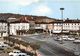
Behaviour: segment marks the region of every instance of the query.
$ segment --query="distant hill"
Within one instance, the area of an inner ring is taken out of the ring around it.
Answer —
[[[50,22],[48,21],[52,22],[57,19],[46,17],[48,16],[39,16],[27,15],[16,14],[8,13],[0,13],[0,20],[7,20],[9,18],[17,18],[18,19],[22,17],[23,19],[25,17],[29,19],[27,20],[33,20],[37,22]]]
[[[6,13],[0,13],[0,19],[5,20],[11,17],[16,18],[18,18],[22,16],[23,15],[18,14]]]

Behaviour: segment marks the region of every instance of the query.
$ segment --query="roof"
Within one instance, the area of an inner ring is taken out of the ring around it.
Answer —
[[[52,23],[63,23],[63,20],[57,20]]]
[[[21,21],[16,21],[12,22],[9,23],[13,23],[29,23],[25,21],[19,22]]]
[[[35,22],[35,24],[52,24],[52,22]]]
[[[17,19],[19,20],[13,20],[9,23],[28,23],[28,21]]]
[[[80,23],[80,20],[65,20],[64,23]]]
[[[0,20],[0,22],[4,23],[8,23],[7,22],[6,20]]]

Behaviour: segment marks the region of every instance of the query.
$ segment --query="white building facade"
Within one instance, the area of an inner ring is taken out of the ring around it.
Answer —
[[[64,20],[63,26],[63,30],[75,31],[80,30],[80,20],[66,20],[65,22]]]
[[[61,32],[63,29],[63,23],[61,21],[57,21],[53,23],[53,33],[61,33]]]
[[[0,21],[0,38],[2,36],[3,37],[8,36],[8,27],[6,22],[4,22]]]
[[[26,22],[22,23],[17,23],[19,22],[15,23],[11,23],[10,26],[10,35],[17,35],[17,31],[19,30],[23,30],[28,31],[29,29],[29,23],[28,22],[24,23]]]

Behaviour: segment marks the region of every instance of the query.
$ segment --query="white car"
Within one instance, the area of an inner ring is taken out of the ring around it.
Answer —
[[[0,49],[8,48],[9,46],[10,45],[4,44],[0,44]]]
[[[64,38],[68,38],[68,36],[66,35],[61,36]]]
[[[67,37],[69,38],[61,38],[64,40],[69,41],[67,40],[71,41],[75,40],[75,38],[71,38]]]
[[[19,56],[29,56],[25,53],[19,53]]]
[[[22,52],[19,50],[14,50],[8,54],[10,55],[8,56],[19,56],[19,52],[20,53]]]
[[[68,40],[68,38],[66,37],[61,38],[64,40]]]
[[[29,56],[25,53],[23,53],[19,50],[14,50],[8,54],[10,55],[8,56]]]
[[[74,38],[68,38],[68,40],[72,41],[76,39]]]
[[[63,35],[62,38],[63,40],[67,40],[72,41],[76,39],[72,37],[71,38],[66,35]]]

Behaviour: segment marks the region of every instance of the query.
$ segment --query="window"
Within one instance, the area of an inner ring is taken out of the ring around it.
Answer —
[[[79,26],[79,23],[78,24]]]
[[[76,23],[75,24],[76,26]]]
[[[25,29],[25,26],[22,26],[22,29]]]
[[[18,26],[18,31],[20,28],[20,26]]]
[[[6,26],[5,25],[4,30],[6,30]]]

